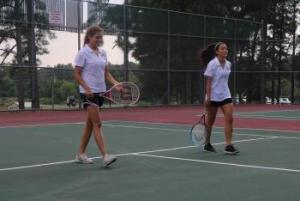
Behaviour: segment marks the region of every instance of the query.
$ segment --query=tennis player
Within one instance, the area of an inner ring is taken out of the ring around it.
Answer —
[[[92,26],[87,29],[84,41],[84,46],[77,54],[75,58],[75,67],[74,76],[79,84],[80,94],[83,105],[88,114],[85,126],[81,140],[79,149],[76,155],[76,162],[86,164],[94,163],[85,153],[88,144],[92,133],[94,134],[94,138],[99,149],[103,157],[103,164],[106,168],[116,161],[116,157],[112,155],[107,154],[103,135],[102,126],[100,115],[100,108],[104,102],[103,97],[100,97],[99,94],[106,91],[105,79],[112,85],[119,84],[113,77],[108,70],[107,63],[107,56],[105,50],[99,47],[103,45],[103,29],[98,26]]]
[[[231,70],[231,63],[226,59],[228,54],[228,49],[226,44],[222,42],[218,42],[217,44],[213,44],[208,46],[202,53],[202,61],[206,68],[204,75],[206,79],[206,87],[205,106],[207,115],[206,122],[208,138],[204,146],[204,151],[211,152],[216,152],[216,149],[212,145],[210,140],[212,131],[212,128],[216,118],[218,108],[222,108],[221,109],[224,115],[225,125],[224,131],[226,144],[224,152],[227,154],[231,154],[233,155],[239,153],[239,150],[235,148],[232,143],[233,125],[233,107],[231,94],[228,85],[228,81]]]

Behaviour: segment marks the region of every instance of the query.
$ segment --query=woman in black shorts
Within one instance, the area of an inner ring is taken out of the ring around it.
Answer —
[[[109,72],[106,51],[100,47],[103,43],[103,29],[98,26],[93,26],[88,28],[84,40],[84,46],[77,54],[75,58],[75,69],[74,74],[75,78],[79,84],[80,93],[84,108],[85,108],[88,114],[84,131],[81,140],[79,149],[76,155],[76,162],[86,164],[93,163],[93,160],[87,157],[85,151],[93,132],[95,141],[103,157],[103,165],[106,167],[116,161],[116,157],[112,155],[107,154],[102,130],[102,126],[99,107],[101,107],[103,103],[103,98],[99,96],[99,94],[106,91],[106,86],[105,82],[106,80],[112,85],[118,84],[118,83]]]
[[[207,116],[206,123],[208,136],[207,141],[204,146],[204,151],[212,152],[216,152],[215,148],[211,144],[210,139],[213,125],[217,114],[218,108],[222,108],[221,109],[224,115],[225,123],[225,138],[226,144],[224,152],[227,154],[236,154],[240,152],[234,147],[232,143],[233,123],[233,107],[231,94],[228,85],[228,81],[231,70],[231,63],[227,59],[228,49],[226,44],[222,42],[218,42],[217,44],[213,44],[208,46],[202,53],[202,60],[206,68],[204,75],[206,79],[206,87],[205,105]]]

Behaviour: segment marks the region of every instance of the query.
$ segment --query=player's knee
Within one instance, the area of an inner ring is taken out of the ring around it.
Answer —
[[[103,127],[102,126],[102,122],[93,122],[93,126],[99,128]]]
[[[226,122],[229,124],[233,124],[233,117],[232,116],[228,116],[227,118],[226,116]]]
[[[215,121],[215,116],[209,116],[206,121],[206,124],[210,127],[212,127]]]
[[[212,127],[213,123],[214,123],[212,119],[207,119],[206,122],[205,122],[207,127]]]

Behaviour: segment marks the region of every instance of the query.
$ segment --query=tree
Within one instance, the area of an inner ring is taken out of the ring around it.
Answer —
[[[294,7],[300,2],[293,0],[285,0],[263,1],[258,0],[240,1],[230,0],[232,1],[191,1],[187,0],[183,1],[159,1],[155,0],[141,1],[133,0],[129,2],[135,5],[162,8],[186,12],[197,13],[259,21],[264,20],[263,26],[257,26],[249,22],[237,21],[237,36],[239,40],[235,45],[230,41],[226,41],[229,45],[231,51],[236,44],[236,49],[231,58],[238,70],[248,71],[279,70],[286,70],[291,69],[288,63],[288,59],[291,54],[291,49],[295,48],[296,44],[292,46],[291,36],[295,35],[295,27],[293,24],[293,15],[299,11]],[[261,101],[264,99],[265,75],[256,76],[253,72],[248,74],[239,74],[238,80],[237,91],[248,96],[248,101]],[[196,43],[194,39],[190,44],[188,39],[182,39],[185,37],[178,37],[180,41],[185,41],[180,44],[171,44],[171,53],[173,49],[179,52],[172,55],[171,56],[171,66],[178,64],[188,66],[193,66],[192,59],[187,57],[193,55],[195,49],[201,42]],[[140,61],[142,67],[149,68],[138,55],[153,52],[152,58],[161,61],[160,57],[163,57],[163,50],[151,50],[151,48],[160,47],[164,47],[161,39],[147,43],[147,36],[139,34],[133,49],[136,59]],[[214,25],[214,18],[209,17],[206,19],[211,19],[209,25],[206,29],[207,35],[215,37],[221,36],[219,40],[223,40],[222,36],[230,36],[230,27],[233,26],[230,20],[223,20],[228,24],[224,26],[216,20]],[[193,26],[190,20],[194,16],[186,16],[178,14],[177,25],[181,31]],[[184,77],[176,87],[177,91],[176,94],[187,92],[190,77]],[[277,74],[277,98],[281,97],[281,89],[282,75]],[[153,27],[148,18],[145,24],[135,22],[136,26],[140,26],[147,30],[147,24]],[[189,35],[196,31],[192,31],[182,33]],[[262,39],[262,34],[265,34],[266,44]],[[185,22],[180,27],[180,19]],[[217,34],[221,29],[224,33]],[[157,22],[154,16],[152,21]],[[275,86],[273,79],[272,89]],[[134,19],[138,19],[137,15]],[[185,80],[187,83],[183,84]]]
[[[59,64],[55,66],[53,67],[55,68],[41,68],[38,70],[39,80],[39,90],[41,99],[43,104],[54,104],[54,103],[58,104],[65,103],[66,100],[68,96],[75,96],[78,94],[77,89],[78,91],[78,86],[73,77],[73,68],[72,64]]]
[[[12,59],[11,64],[19,66],[28,66],[30,59],[30,54],[39,55],[46,54],[48,53],[47,46],[49,44],[48,39],[52,39],[55,38],[54,33],[49,30],[48,21],[48,17],[44,11],[46,7],[45,3],[41,0],[34,0],[35,6],[40,9],[39,12],[35,12],[33,16],[34,20],[34,32],[35,38],[34,42],[35,46],[35,51],[31,53],[30,42],[31,35],[28,35],[29,31],[30,24],[28,20],[28,16],[24,11],[25,0],[4,0],[6,1],[1,1],[0,8],[4,23],[1,24],[1,28],[0,35],[1,36],[0,43],[4,48],[0,50],[1,64],[7,64],[11,62],[7,60],[11,54],[13,57],[13,61]],[[32,76],[30,79],[37,77],[37,73],[36,69],[32,69],[34,73],[29,74],[28,71],[31,71],[27,68],[14,68],[12,74],[17,83],[17,89],[19,105],[20,109],[24,109],[24,93],[23,83],[25,79],[24,75]],[[38,103],[38,96],[32,101]],[[39,64],[39,59],[36,60],[37,64]],[[37,88],[34,90],[38,90]]]
[[[133,45],[133,56],[140,61],[141,68],[149,69],[153,66],[166,69],[167,63],[165,62],[167,57],[167,44],[170,43],[170,64],[171,70],[175,70],[170,77],[171,88],[170,91],[174,100],[178,103],[194,103],[195,97],[203,96],[203,90],[201,86],[204,78],[194,72],[183,72],[186,71],[204,69],[197,58],[199,50],[209,43],[220,41],[226,42],[232,51],[235,45],[233,40],[227,40],[224,38],[234,38],[235,22],[228,19],[220,19],[212,17],[205,17],[185,14],[174,12],[170,12],[170,33],[175,35],[169,38],[158,36],[150,36],[146,34],[137,34],[135,42]],[[243,8],[246,6],[235,1],[187,1],[136,1],[134,0],[129,3],[141,6],[165,8],[184,12],[214,15],[225,17],[233,17],[239,15],[242,19],[247,15]],[[138,8],[128,8],[131,15],[129,20],[133,20],[130,30],[159,32],[167,32],[162,28],[168,27],[166,14],[163,19],[162,16],[155,18],[161,11],[149,11]],[[249,23],[244,25],[237,24],[241,38],[238,38],[246,41],[237,47],[240,48],[241,56],[238,61],[246,57],[248,61],[247,65],[242,67],[256,66],[259,62],[257,53],[258,47],[257,41],[260,29],[251,27]],[[165,81],[167,76],[161,73],[157,74],[151,72],[145,75],[143,81],[149,81],[144,85],[149,86],[149,92],[153,87],[153,81],[155,78],[155,84],[162,87],[166,86]],[[162,97],[166,97],[166,94],[160,94],[156,91],[157,96],[153,98]],[[230,55],[230,60],[233,60],[235,52]],[[200,26],[206,21],[206,27]],[[210,37],[215,39],[208,39],[204,37]],[[177,73],[177,69],[182,71]],[[206,33],[203,32],[206,28]],[[147,57],[142,56],[147,54]]]
[[[13,97],[17,94],[15,94],[16,90],[15,89],[15,85],[14,81],[10,78],[9,73],[7,69],[0,69],[0,97]]]
[[[132,56],[139,61],[139,68],[142,72],[139,76],[143,82],[144,92],[148,95],[151,102],[158,100],[163,103],[168,103],[168,93],[171,93],[171,100],[181,103],[192,103],[203,94],[203,76],[193,72],[204,68],[198,60],[199,50],[211,42],[224,41],[229,45],[230,52],[229,59],[233,64],[233,69],[239,71],[250,71],[250,73],[236,74],[236,92],[247,96],[250,102],[264,101],[265,94],[275,93],[275,76],[271,75],[273,84],[268,80],[269,76],[260,72],[258,77],[253,71],[277,70],[289,69],[288,59],[291,55],[292,50],[297,44],[291,46],[291,36],[295,35],[295,26],[293,26],[293,13],[299,13],[295,6],[300,0],[276,0],[272,1],[250,0],[241,1],[237,0],[201,0],[197,1],[187,0],[149,0],[145,1],[127,0],[128,4],[138,6],[160,8],[191,13],[211,15],[205,18],[200,16],[169,11],[154,10],[145,8],[127,6],[125,11],[122,6],[109,7],[103,20],[103,24],[121,30],[116,42],[123,50],[126,58],[127,52],[132,51]],[[277,76],[277,96],[280,96],[282,76]],[[236,18],[249,21],[232,20],[227,18]],[[225,19],[217,18],[211,16],[225,17]],[[273,90],[265,87],[272,86]],[[126,19],[122,19],[123,13]],[[251,22],[251,20],[263,23]],[[168,31],[171,36],[167,36]],[[170,67],[171,72],[167,72]],[[157,88],[161,90],[153,90]]]

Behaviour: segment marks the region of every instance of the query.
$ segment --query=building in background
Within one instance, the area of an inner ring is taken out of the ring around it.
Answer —
[[[56,27],[58,30],[67,31],[72,31],[76,32],[78,27],[78,1],[70,0],[42,0],[40,1],[44,3],[44,5],[36,5],[38,10],[42,10],[48,14],[49,23],[52,27]],[[79,5],[80,17],[80,24],[82,24],[83,18],[83,4],[81,1]]]
[[[73,0],[65,0],[66,2],[66,22],[65,26],[67,31],[77,31],[77,28],[79,24],[78,21],[78,15],[80,15],[80,25],[82,28],[83,18],[83,4],[81,1],[78,9],[78,2]],[[78,10],[79,8],[79,12],[78,14]]]

